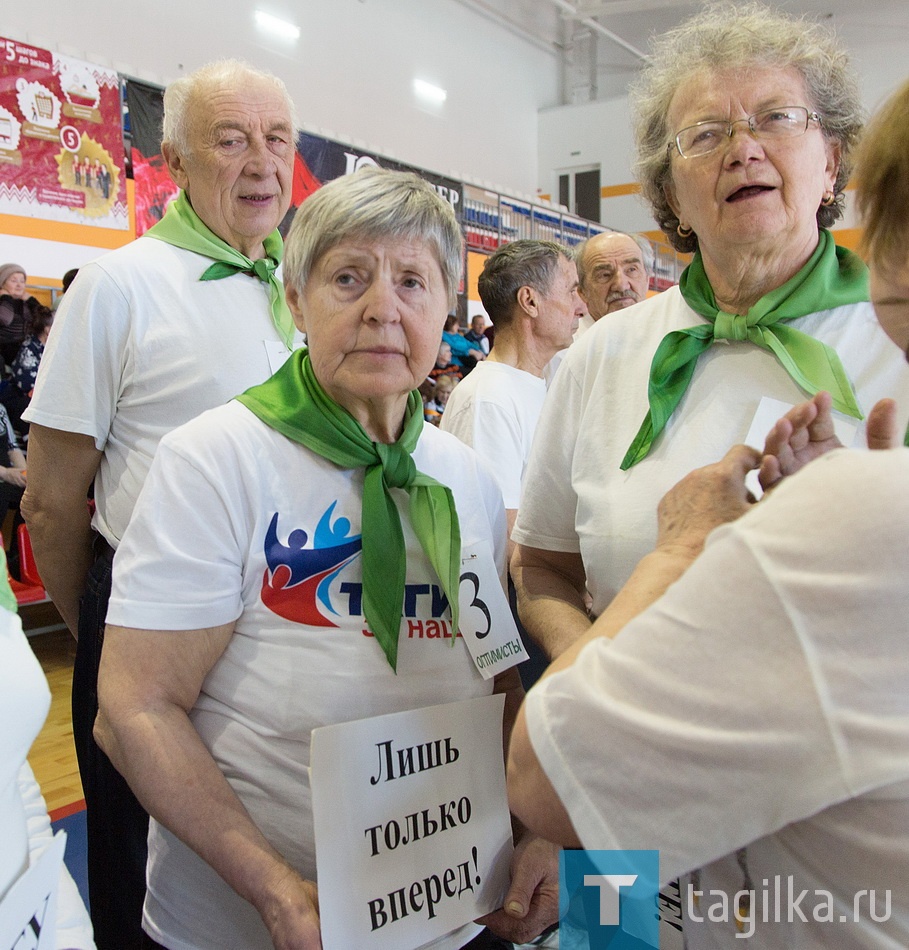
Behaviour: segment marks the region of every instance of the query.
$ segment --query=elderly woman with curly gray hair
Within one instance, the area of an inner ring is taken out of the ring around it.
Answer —
[[[844,50],[825,29],[759,5],[715,4],[659,39],[632,95],[640,186],[670,244],[694,255],[678,286],[603,320],[569,350],[544,406],[512,539],[518,543],[513,568],[522,619],[528,631],[555,657],[589,628],[588,590],[594,616],[601,614],[656,539],[655,502],[689,470],[715,460],[750,433],[762,442],[761,419],[774,420],[784,409],[821,390],[832,393],[834,408],[857,427],[856,441],[863,441],[864,414],[884,394],[909,407],[909,373],[900,353],[878,326],[869,302],[867,269],[854,254],[837,246],[828,228],[842,214],[844,189],[862,122],[857,82]]]

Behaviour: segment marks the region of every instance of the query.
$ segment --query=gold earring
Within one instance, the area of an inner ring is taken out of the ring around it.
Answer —
[[[694,230],[681,224],[680,221],[676,229],[678,235],[683,238],[687,238],[691,236]]]
[[[828,207],[834,204],[836,197],[834,193],[830,191],[824,193],[822,201],[822,206]]]

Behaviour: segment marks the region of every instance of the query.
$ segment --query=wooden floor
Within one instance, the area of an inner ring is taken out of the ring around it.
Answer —
[[[66,629],[29,636],[29,641],[47,677],[52,696],[51,708],[44,726],[32,747],[29,760],[44,794],[50,813],[82,801],[83,795],[74,749],[70,705],[72,672],[76,641]],[[22,608],[20,612],[26,633],[60,624],[60,616],[50,603]]]

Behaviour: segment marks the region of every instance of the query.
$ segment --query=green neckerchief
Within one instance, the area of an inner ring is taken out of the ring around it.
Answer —
[[[11,588],[5,555],[1,550],[0,555],[2,558],[2,565],[0,565],[0,572],[2,572],[2,577],[0,577],[0,605],[15,614],[18,610],[18,604],[15,596]]]
[[[710,323],[668,333],[658,346],[651,365],[648,392],[650,410],[620,465],[625,471],[645,457],[685,393],[694,372],[698,357],[718,339],[752,342],[774,354],[795,382],[812,396],[822,389],[831,392],[834,409],[862,420],[863,416],[837,353],[824,343],[782,322],[796,319],[816,312],[869,299],[867,268],[855,254],[836,246],[831,233],[821,229],[819,244],[806,264],[790,280],[761,298],[744,316],[729,314],[719,310],[699,252],[680,277],[679,288],[687,304]]]
[[[151,237],[209,258],[216,262],[204,271],[200,280],[205,281],[222,279],[238,272],[250,274],[268,285],[272,320],[279,335],[288,349],[292,349],[295,327],[292,315],[286,303],[283,288],[275,273],[283,254],[283,241],[277,229],[264,239],[265,258],[253,261],[229,245],[208,228],[195,212],[186,196],[183,190],[168,207],[162,219],[143,235]]]
[[[389,489],[402,488],[409,492],[411,524],[447,595],[452,616],[452,646],[459,622],[458,599],[461,548],[459,523],[451,489],[416,469],[412,456],[423,428],[423,403],[417,391],[409,394],[402,435],[394,444],[373,443],[360,424],[326,394],[313,373],[307,349],[298,349],[269,380],[235,397],[267,425],[345,469],[365,468],[361,519],[364,616],[392,667],[396,671],[398,637],[401,623],[406,569],[405,544],[398,511]]]

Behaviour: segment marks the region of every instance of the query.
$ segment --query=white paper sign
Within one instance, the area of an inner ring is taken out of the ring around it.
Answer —
[[[312,733],[311,775],[322,942],[324,950],[411,950],[500,907],[508,884],[513,847],[505,787],[502,733],[504,698],[501,694],[315,729]]]
[[[745,444],[758,450],[763,451],[766,438],[775,423],[794,407],[794,404],[764,396],[761,401],[756,412],[745,440]],[[860,422],[833,411],[834,430],[837,437],[844,446],[852,447],[856,440]],[[758,499],[764,493],[758,481],[757,472],[752,470],[746,478],[746,486]]]
[[[481,675],[487,680],[528,658],[495,567],[490,543],[484,540],[462,548],[459,594],[459,630]]]
[[[0,906],[0,949],[5,950],[54,950],[56,943],[57,892],[66,839],[66,833],[60,830],[40,857],[10,888]]]

